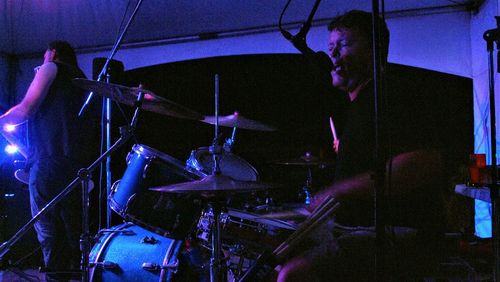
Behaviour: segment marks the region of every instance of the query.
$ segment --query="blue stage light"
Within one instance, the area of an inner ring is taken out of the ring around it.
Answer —
[[[18,147],[14,145],[13,145],[10,144],[5,147],[5,152],[8,154],[12,155],[18,152]]]

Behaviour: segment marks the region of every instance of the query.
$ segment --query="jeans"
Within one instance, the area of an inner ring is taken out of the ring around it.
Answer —
[[[78,269],[80,260],[79,241],[81,230],[81,206],[80,187],[74,187],[76,188],[57,204],[46,212],[35,225],[38,240],[40,243],[43,254],[45,266],[48,271],[57,271],[73,269]],[[33,217],[74,179],[81,165],[71,161],[66,158],[51,158],[36,159],[32,165],[30,172],[29,186],[31,209]]]

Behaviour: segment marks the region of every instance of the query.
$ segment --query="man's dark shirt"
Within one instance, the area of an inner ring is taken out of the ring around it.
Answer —
[[[85,76],[80,69],[63,63],[56,62],[57,68],[57,74],[44,100],[40,106],[37,112],[29,122],[29,134],[30,156],[31,161],[48,158],[60,157],[78,161],[83,164],[86,164],[96,157],[96,153],[98,148],[98,141],[96,117],[95,112],[91,111],[86,112],[82,117],[78,117],[78,113],[85,97],[85,92],[72,84],[72,78],[84,78]]]
[[[340,145],[336,163],[335,176],[335,181],[339,181],[373,170],[374,166],[375,131],[373,82],[369,84],[361,90],[356,99],[349,104],[340,136]],[[387,93],[388,101],[385,108],[385,115],[381,116],[382,127],[385,139],[382,139],[385,156],[395,156],[401,153],[424,149],[436,149],[436,144],[431,143],[432,137],[420,138],[427,129],[415,127],[415,121],[419,113],[409,112],[407,103],[400,100],[390,99],[402,89],[389,89]],[[391,202],[388,206],[388,220],[390,225],[403,226],[427,229],[435,229],[437,225],[441,224],[442,214],[439,191],[445,187],[418,187],[417,189],[408,193],[396,202]],[[373,225],[373,200],[344,203],[344,209],[338,213],[338,222],[349,225],[361,225],[366,226]],[[390,180],[390,170],[385,173]],[[390,185],[387,192],[391,194]]]

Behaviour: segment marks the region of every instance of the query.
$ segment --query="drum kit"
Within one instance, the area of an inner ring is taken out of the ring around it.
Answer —
[[[87,204],[83,211],[83,220],[88,222],[88,185],[90,174],[98,164],[133,134],[139,112],[143,110],[184,119],[196,120],[215,126],[215,137],[211,146],[194,149],[185,163],[169,155],[142,144],[134,144],[126,159],[127,166],[121,178],[113,184],[108,199],[109,207],[125,220],[123,224],[99,231],[95,238],[90,238],[88,227],[84,225],[82,236],[82,279],[92,281],[209,281],[239,281],[264,252],[268,252],[279,245],[297,229],[296,219],[306,217],[303,213],[293,212],[286,213],[295,221],[291,222],[276,218],[272,214],[260,215],[228,206],[228,199],[237,194],[242,195],[275,188],[279,185],[261,182],[257,171],[253,166],[231,151],[237,128],[261,131],[275,131],[274,127],[245,117],[238,113],[218,117],[218,91],[216,86],[216,107],[215,116],[205,116],[159,96],[141,87],[128,87],[116,84],[76,78],[73,83],[77,86],[122,104],[135,107],[134,117],[128,126],[121,128],[121,137],[113,146],[89,167],[81,170],[77,178],[47,205],[55,205],[79,183],[83,186],[82,201]],[[37,220],[46,207],[8,241],[0,246],[0,259],[9,249]],[[285,166],[319,166],[319,161],[311,159],[302,159],[276,163]],[[219,146],[218,126],[233,128],[232,136]]]
[[[275,247],[296,230],[298,225],[267,215],[256,214],[226,206],[231,195],[263,191],[277,187],[277,185],[258,181],[258,172],[254,167],[231,151],[237,128],[261,131],[275,131],[274,127],[245,117],[237,112],[227,116],[218,116],[218,98],[216,93],[216,116],[204,116],[161,97],[141,87],[131,87],[82,79],[74,79],[75,85],[125,105],[134,106],[140,92],[144,97],[142,106],[144,110],[179,118],[197,120],[215,126],[215,137],[212,146],[194,149],[185,163],[144,144],[135,144],[126,159],[127,166],[122,178],[113,184],[108,200],[110,208],[127,222],[99,232],[89,256],[89,278],[93,281],[169,281],[173,279],[183,280],[238,281],[262,253]],[[233,128],[232,136],[224,142],[223,146],[218,145],[218,126]],[[301,163],[306,167],[317,165],[315,160],[307,159]],[[277,165],[299,165],[294,159]],[[291,217],[297,218],[297,213],[291,212]]]

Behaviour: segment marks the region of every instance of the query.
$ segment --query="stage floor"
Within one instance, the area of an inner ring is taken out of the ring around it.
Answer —
[[[0,282],[46,282],[45,274],[36,269],[29,268],[31,269],[12,269],[4,270],[0,271]],[[71,282],[76,282],[81,280],[68,280]]]

